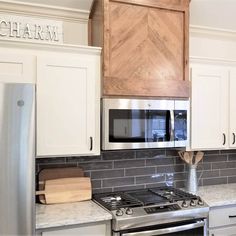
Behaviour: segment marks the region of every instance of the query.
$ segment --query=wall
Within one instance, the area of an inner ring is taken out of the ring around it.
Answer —
[[[193,25],[198,25],[215,28],[227,29],[236,31],[236,22],[235,17],[236,1],[234,0],[191,0],[190,7],[190,24]]]
[[[89,11],[69,8],[58,7],[54,7],[40,4],[27,4],[20,1],[16,2],[10,0],[8,1],[0,1],[0,13],[32,17],[61,21],[62,21],[63,25],[64,33],[64,44],[84,45],[88,45],[88,25]]]
[[[187,173],[187,167],[179,157],[176,150],[168,149],[151,149],[147,150],[112,151],[102,152],[101,156],[81,157],[68,157],[37,159],[36,165],[37,173],[43,168],[64,167],[71,167],[78,166],[84,169],[86,176],[90,176],[92,180],[93,192],[100,192],[153,187],[167,184],[177,187],[184,187]],[[229,150],[227,151],[206,151],[203,159],[200,163],[198,169],[198,173],[201,177],[199,184],[204,185],[236,183],[236,150]]]

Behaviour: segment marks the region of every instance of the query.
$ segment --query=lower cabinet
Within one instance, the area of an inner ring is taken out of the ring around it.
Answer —
[[[227,205],[229,206],[215,207],[214,207],[210,209],[209,218],[209,236],[236,236],[236,205]]]
[[[93,223],[87,224],[83,224],[73,228],[68,226],[66,227],[62,227],[54,229],[48,229],[48,231],[42,232],[36,235],[47,236],[53,236],[57,235],[70,236],[94,236],[111,236],[111,228],[110,221],[105,221],[107,222]]]
[[[209,236],[236,236],[236,226],[232,227],[224,227],[219,229],[215,229],[209,230]]]

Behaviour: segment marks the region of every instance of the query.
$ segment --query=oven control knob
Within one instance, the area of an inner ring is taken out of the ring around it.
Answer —
[[[133,214],[133,210],[131,208],[127,208],[126,211],[127,216],[128,215],[132,215]]]
[[[204,203],[200,197],[198,200],[198,205],[202,205],[200,206],[204,205]]]
[[[190,206],[196,206],[196,202],[192,199],[190,202]]]
[[[116,216],[122,216],[123,215],[123,211],[120,209],[119,208],[116,212]]]
[[[187,208],[188,206],[187,202],[184,200],[182,204],[182,207]]]

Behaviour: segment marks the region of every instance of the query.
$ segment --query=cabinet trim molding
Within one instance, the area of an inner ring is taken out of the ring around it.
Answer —
[[[61,51],[59,52],[75,53],[73,54],[81,53],[97,55],[101,55],[101,47],[82,46],[78,45],[62,44],[51,44],[37,43],[37,44],[29,42],[21,42],[13,41],[5,39],[6,40],[0,40],[0,47],[7,48],[21,49],[26,50],[24,49],[33,50],[38,50],[36,51],[43,50],[48,50],[46,51],[56,52]]]
[[[228,29],[224,29],[218,28],[209,27],[198,25],[190,25],[190,34],[191,36],[195,35],[208,37],[212,37],[217,39],[221,38],[224,39],[228,39],[235,40],[236,38],[236,31]]]
[[[203,63],[213,65],[221,65],[236,66],[236,60],[225,59],[221,58],[207,57],[202,57],[190,56],[190,63]]]

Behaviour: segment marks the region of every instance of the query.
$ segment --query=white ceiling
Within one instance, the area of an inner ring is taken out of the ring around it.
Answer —
[[[29,3],[38,4],[49,5],[55,7],[64,7],[68,8],[84,10],[89,11],[93,0],[15,0],[13,1],[20,2]]]

